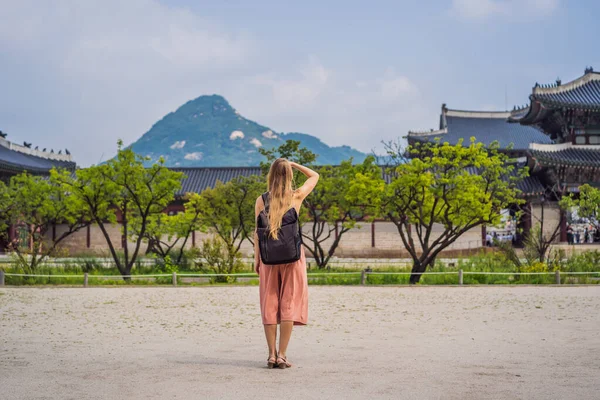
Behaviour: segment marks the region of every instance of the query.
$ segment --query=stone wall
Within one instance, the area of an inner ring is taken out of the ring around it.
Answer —
[[[555,243],[560,241],[560,209],[557,202],[546,202],[543,207],[544,236],[548,238],[552,235],[557,227],[559,230]],[[542,222],[542,208],[541,204],[532,204],[531,209],[532,219],[531,217],[532,227],[534,227]]]
[[[356,257],[375,258],[404,257],[408,256],[396,227],[393,223],[379,221],[373,223],[374,229],[370,223],[360,223],[348,232],[344,233],[335,254],[338,257]],[[63,245],[68,255],[81,255],[86,254],[109,255],[109,249],[103,234],[97,224],[89,227],[89,240],[87,229],[83,229],[64,240]],[[481,247],[481,226],[467,232],[448,248],[448,250],[473,250]],[[121,229],[119,225],[106,225],[107,230],[113,244],[118,251],[122,250],[121,239]],[[194,245],[199,248],[205,239],[211,236],[211,233],[195,232],[195,241],[190,237],[186,244],[186,248],[190,248]],[[249,241],[244,241],[241,248],[243,256],[251,256],[253,252],[253,247]],[[333,228],[330,237],[323,242],[323,247],[327,251],[335,239],[335,229]],[[434,226],[434,238],[442,232],[443,226]],[[312,229],[312,224],[305,224],[303,228],[304,232],[309,233]],[[58,236],[66,229],[61,226],[56,226],[56,235]],[[412,232],[413,238],[417,244],[419,243],[413,226]],[[142,254],[146,251],[147,245],[143,244],[140,250]],[[134,243],[128,242],[129,249],[133,249]],[[341,225],[337,228],[341,231]]]

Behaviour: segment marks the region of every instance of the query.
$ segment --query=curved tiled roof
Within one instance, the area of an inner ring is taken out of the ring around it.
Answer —
[[[564,85],[557,85],[550,87],[545,87],[537,86],[533,88],[532,100],[536,100],[547,105],[575,107],[582,109],[593,110],[600,110],[600,73],[588,72],[586,75],[576,80]]]
[[[514,150],[527,150],[530,143],[552,143],[551,139],[537,128],[510,122],[511,112],[486,112],[454,110],[442,109],[442,131],[423,132],[419,133],[409,132],[408,138],[423,141],[431,141],[437,138],[451,144],[457,144],[461,138],[465,144],[469,143],[471,137],[475,137],[477,141],[489,145],[494,141],[498,141],[501,148],[507,149],[512,143]]]
[[[184,173],[186,177],[182,181],[182,187],[177,196],[182,196],[187,193],[199,193],[208,188],[214,187],[218,181],[226,183],[235,178],[242,176],[246,177],[261,174],[261,167],[205,167],[203,168],[168,168],[171,170]]]
[[[600,146],[591,146],[587,147],[575,145],[569,143],[553,146],[535,146],[530,149],[531,154],[535,160],[544,165],[565,165],[577,167],[583,167],[600,168]]]
[[[529,125],[538,123],[558,109],[568,108],[592,111],[600,111],[600,73],[594,72],[592,68],[587,68],[583,76],[563,85],[559,80],[556,84],[546,85],[540,85],[536,83],[530,96],[530,103],[527,107],[513,111],[511,118],[512,121],[516,121],[522,124]]]
[[[36,156],[16,151],[2,145],[0,145],[0,169],[8,170],[17,173],[24,171],[27,171],[33,173],[47,173],[54,167],[74,170],[76,165],[75,162],[50,159]]]
[[[242,176],[246,177],[253,176],[261,176],[261,167],[212,167],[196,168],[191,167],[187,168],[168,168],[171,170],[184,173],[187,177],[183,179],[181,191],[175,195],[179,198],[187,193],[200,193],[205,189],[214,187],[218,181],[225,183],[230,181],[235,178]],[[536,195],[544,192],[544,187],[537,177],[530,176],[521,181],[517,184],[517,188],[523,192],[523,195]],[[382,176],[385,182],[389,184],[393,178],[388,169],[388,166],[381,166]],[[471,169],[470,173],[478,173],[475,169]],[[515,169],[512,174],[516,176],[517,170]]]

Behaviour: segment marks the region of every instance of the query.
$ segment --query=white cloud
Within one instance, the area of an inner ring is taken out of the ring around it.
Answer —
[[[291,52],[293,58],[282,64],[277,49],[268,49],[251,36],[237,32],[233,23],[226,31],[190,9],[168,6],[155,0],[64,0],[53,2],[0,0],[0,52],[2,59],[0,82],[0,104],[3,120],[0,128],[9,132],[11,140],[32,142],[42,148],[68,147],[79,164],[85,166],[115,156],[117,138],[128,144],[136,140],[157,121],[187,101],[204,94],[221,93],[243,116],[279,132],[304,132],[317,136],[330,145],[347,144],[367,152],[382,139],[395,139],[412,129],[437,118],[423,104],[418,82],[403,71],[383,70],[370,74],[360,73],[351,66],[337,67],[323,63],[317,56]],[[193,145],[168,140],[165,145],[188,149]],[[261,133],[265,140],[281,137],[273,133]],[[190,153],[186,157],[202,157],[202,152]]]
[[[262,136],[268,139],[277,139],[278,137],[275,133],[270,130],[269,130],[262,132]]]
[[[201,160],[203,155],[203,153],[201,152],[194,152],[192,153],[187,153],[184,157],[184,159],[189,160]]]
[[[305,108],[310,106],[326,88],[327,84],[329,83],[332,72],[324,67],[315,56],[310,56],[308,63],[300,68],[298,72],[298,78],[282,78],[274,77],[273,74],[265,74],[259,75],[254,78],[252,83],[270,88],[273,97],[276,103],[282,108]]]
[[[257,146],[257,148],[262,146],[262,144],[258,139],[254,138],[253,137],[250,141],[251,145],[252,143],[256,148]]]
[[[229,138],[231,139],[229,140],[243,139],[245,135],[244,134],[242,131],[236,130],[231,133]]]
[[[184,140],[182,141],[177,141],[172,145],[169,147],[172,149],[182,149],[185,145],[186,141]]]
[[[299,67],[295,74],[289,73],[295,78],[279,77],[275,73],[268,76],[263,75],[240,84],[234,96],[243,101],[235,104],[242,114],[279,132],[304,132],[317,136],[330,145],[339,145],[346,144],[367,152],[374,148],[380,148],[380,141],[397,139],[416,126],[422,126],[424,121],[436,121],[437,106],[432,112],[425,106],[417,83],[407,75],[397,72],[392,68],[384,69],[379,76],[372,77],[355,75],[339,72],[319,63],[316,58],[311,57],[306,64]],[[282,92],[289,91],[289,95],[282,96]],[[307,71],[314,71],[310,75]],[[261,101],[255,101],[259,97]]]
[[[0,1],[0,53],[3,59],[0,85],[3,93],[12,93],[0,97],[0,108],[10,113],[12,121],[3,121],[2,129],[10,132],[13,140],[26,140],[42,147],[68,146],[79,164],[86,165],[107,159],[115,154],[117,139],[122,138],[126,144],[135,141],[158,120],[188,100],[206,93],[219,93],[222,89],[222,83],[231,81],[234,76],[247,75],[248,67],[258,52],[254,40],[234,30],[227,32],[190,10],[166,5],[156,0],[72,0],[50,1],[21,0],[17,1]],[[31,108],[32,98],[41,106]],[[198,76],[211,76],[210,83]]]
[[[386,99],[391,100],[416,93],[417,89],[414,83],[408,78],[404,76],[393,76],[388,78],[383,78],[379,83],[382,97]]]
[[[531,17],[548,15],[555,11],[559,5],[559,0],[452,0],[452,12],[464,19],[473,20],[484,20],[492,16],[508,16],[513,17],[518,15]]]

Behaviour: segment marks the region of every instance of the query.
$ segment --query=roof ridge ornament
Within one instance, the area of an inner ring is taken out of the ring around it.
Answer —
[[[586,67],[584,73],[585,74],[593,73],[594,71],[592,66],[588,66],[590,67]]]

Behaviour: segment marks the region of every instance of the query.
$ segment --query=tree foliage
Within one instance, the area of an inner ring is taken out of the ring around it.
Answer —
[[[122,149],[122,142],[118,141],[118,156],[104,164],[76,171],[76,177],[62,176],[61,181],[64,186],[82,205],[88,219],[95,222],[99,227],[106,241],[113,259],[122,275],[130,275],[136,261],[150,221],[153,216],[159,215],[174,198],[175,193],[180,189],[183,174],[169,170],[162,159],[148,168],[144,167],[145,158],[136,154],[130,149]],[[121,223],[122,237],[117,240],[109,234],[109,225],[117,222]],[[125,239],[131,236],[131,228],[136,232],[132,245]],[[117,251],[122,247],[123,257]]]
[[[202,208],[202,200],[200,195],[196,193],[189,193],[184,198],[184,211],[173,215],[169,215],[165,212],[156,214],[149,217],[145,233],[145,238],[148,243],[148,252],[156,253],[164,261],[168,256],[175,264],[179,265],[182,261],[185,253],[185,248],[193,231],[204,231],[205,229],[201,222],[201,216],[204,211]],[[141,226],[137,225],[133,228],[132,237],[134,240],[139,234]]]
[[[16,257],[19,264],[30,273],[35,272],[36,267],[46,258],[52,255],[56,255],[60,248],[60,244],[68,237],[88,225],[89,221],[81,211],[81,203],[67,192],[57,179],[45,179],[39,176],[32,176],[24,173],[11,178],[9,187],[2,191],[6,208],[4,212],[7,224],[17,227],[18,235],[9,244],[9,249]],[[70,172],[53,170],[54,176],[67,176]],[[51,233],[57,225],[61,225],[63,229],[56,235]]]
[[[362,164],[353,165],[351,159],[343,162],[340,166],[327,166],[316,169],[320,177],[319,182],[311,194],[307,197],[301,210],[303,225],[303,231],[304,245],[314,259],[319,268],[325,268],[338,247],[344,234],[358,226],[357,222],[371,220],[377,216],[385,184],[381,176],[381,168],[376,165],[374,157],[367,157]]]
[[[318,156],[306,148],[300,147],[301,143],[300,141],[288,140],[277,148],[269,149],[259,148],[259,153],[267,159],[261,162],[260,165],[262,172],[266,176],[273,161],[274,161],[278,158],[284,158],[302,165],[311,166],[316,160]]]
[[[4,182],[0,181],[0,240],[4,240],[8,238],[5,237],[8,227],[9,223],[9,217],[10,209],[15,205],[11,198],[10,192],[8,186]]]
[[[588,184],[585,184],[579,187],[579,193],[578,197],[570,196],[565,196],[561,201],[561,207],[566,208],[576,208],[579,216],[583,218],[587,218],[598,222],[600,219],[600,189],[593,187]]]
[[[230,263],[234,263],[245,239],[253,243],[254,219],[254,206],[256,198],[264,191],[264,183],[257,177],[240,177],[226,183],[218,182],[214,188],[208,188],[201,193],[199,203],[203,212],[200,219],[200,223],[208,228],[210,232],[216,235],[222,242],[220,251],[224,251]],[[214,242],[209,247],[213,248]],[[229,265],[233,269],[233,264]]]
[[[305,200],[301,210],[300,220],[303,227],[303,243],[305,248],[314,259],[319,268],[325,268],[338,247],[344,234],[356,226],[358,221],[371,219],[377,215],[378,210],[384,185],[381,175],[381,169],[376,164],[374,157],[369,156],[360,164],[354,166],[352,158],[343,162],[338,166],[332,166],[312,167],[320,174],[319,182],[313,191]],[[260,150],[268,161],[261,163],[263,174],[267,173],[272,162],[279,157],[285,158],[298,164],[311,166],[315,161],[317,156],[309,150],[300,146],[300,142],[289,140],[276,149],[266,150]],[[295,180],[296,186],[300,186],[305,180],[304,175],[297,173]]]
[[[418,282],[421,274],[434,262],[437,255],[470,229],[483,224],[492,225],[499,223],[502,209],[522,202],[517,196],[516,183],[523,175],[513,173],[514,169],[506,155],[498,152],[498,144],[494,143],[486,149],[473,138],[468,146],[463,146],[461,141],[455,145],[444,143],[426,143],[409,148],[411,159],[393,166],[389,171],[391,182],[386,186],[383,198],[382,211],[396,226],[403,244],[413,260],[411,283]],[[390,159],[401,159],[405,152],[399,147],[388,144],[387,149]]]

